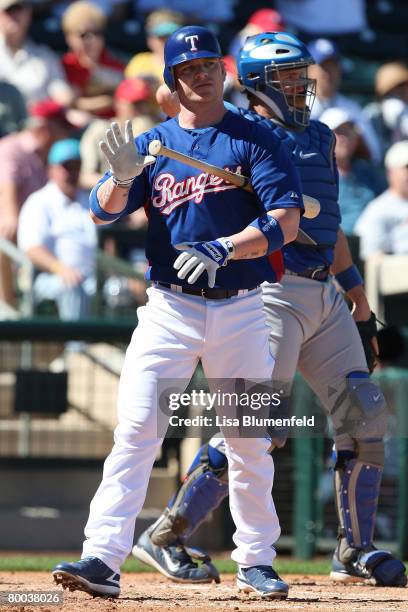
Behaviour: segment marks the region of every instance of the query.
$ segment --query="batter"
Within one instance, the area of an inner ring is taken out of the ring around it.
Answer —
[[[57,583],[94,594],[119,595],[120,566],[131,550],[135,520],[144,502],[149,476],[163,437],[157,430],[159,414],[157,392],[160,381],[167,380],[184,392],[200,358],[207,377],[233,381],[238,378],[270,380],[274,361],[269,349],[268,333],[259,285],[264,281],[277,282],[282,268],[281,246],[297,237],[302,200],[297,172],[284,145],[267,129],[225,109],[222,96],[225,73],[218,42],[208,29],[188,25],[171,36],[166,43],[164,77],[170,88],[178,91],[181,106],[179,115],[137,138],[135,149],[130,121],[123,132],[114,123],[101,146],[112,168],[91,193],[91,209],[96,222],[111,222],[145,205],[149,221],[146,250],[150,265],[147,278],[153,282],[147,305],[138,309],[138,324],[127,351],[118,392],[118,425],[115,431],[115,445],[104,466],[103,480],[91,503],[81,561],[60,564],[52,571]],[[229,465],[230,508],[236,527],[233,557],[239,567],[239,588],[258,591],[263,597],[286,598],[288,587],[272,568],[275,552],[273,545],[281,531],[272,498],[273,463],[268,439],[225,438],[225,447]],[[149,142],[156,139],[173,149],[251,177],[254,194],[167,158],[155,159],[147,155]]]

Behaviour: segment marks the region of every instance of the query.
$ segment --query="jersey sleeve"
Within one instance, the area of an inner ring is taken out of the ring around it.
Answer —
[[[272,132],[256,125],[257,138],[255,143],[251,143],[250,150],[251,183],[264,211],[268,211],[283,208],[299,208],[303,210],[302,190],[298,172],[286,148]]]

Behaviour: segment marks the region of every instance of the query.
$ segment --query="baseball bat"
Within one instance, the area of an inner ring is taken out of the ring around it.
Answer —
[[[159,140],[152,140],[149,145],[149,154],[155,156],[162,155],[181,162],[210,174],[217,176],[249,192],[253,192],[252,186],[248,177],[240,175],[184,154],[164,146]],[[309,219],[315,218],[320,213],[320,204],[318,200],[310,196],[302,194],[305,211],[303,216]]]

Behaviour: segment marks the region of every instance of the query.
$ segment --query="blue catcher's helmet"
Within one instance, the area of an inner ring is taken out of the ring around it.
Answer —
[[[173,70],[174,66],[193,59],[213,57],[218,58],[222,58],[221,48],[215,36],[209,29],[199,26],[186,26],[179,29],[167,39],[164,50],[164,63],[165,65],[163,75],[164,81],[172,92],[176,89]]]
[[[307,48],[296,36],[286,32],[265,32],[247,38],[238,56],[237,61],[239,81],[247,91],[253,94],[267,105],[274,113],[278,122],[287,127],[303,128],[307,126],[310,120],[310,113],[315,97],[316,80],[307,78],[307,67],[315,62]],[[304,69],[297,79],[285,78],[285,70]]]

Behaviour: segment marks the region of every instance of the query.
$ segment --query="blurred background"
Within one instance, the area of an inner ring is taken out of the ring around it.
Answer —
[[[308,44],[316,63],[309,71],[317,80],[317,98],[311,113],[335,131],[343,224],[355,261],[364,277],[370,303],[381,322],[379,363],[374,374],[386,395],[390,413],[390,426],[375,540],[408,559],[407,398],[408,394],[408,5],[407,0],[218,0],[210,5],[205,0],[144,0],[42,1],[0,0],[0,491],[0,539],[2,550],[78,550],[90,500],[99,482],[102,463],[112,446],[117,385],[126,347],[137,321],[136,309],[146,301],[144,242],[147,220],[143,210],[110,226],[94,227],[86,210],[90,190],[107,169],[97,147],[112,119],[132,121],[136,136],[165,118],[154,97],[162,81],[164,41],[180,26],[193,23],[209,26],[220,39],[227,69],[225,100],[246,105],[236,78],[235,57],[246,36],[265,31],[290,30]],[[274,497],[283,526],[279,549],[304,558],[333,550],[336,526],[332,488],[330,424],[325,438],[295,438],[274,455],[276,470]],[[168,437],[156,462],[144,508],[136,524],[136,536],[159,515],[202,442],[186,433],[185,439]],[[216,528],[203,524],[193,542],[220,550],[230,548],[233,528],[226,502],[215,513]],[[293,395],[293,411],[314,415],[319,408],[313,395],[299,377]]]

